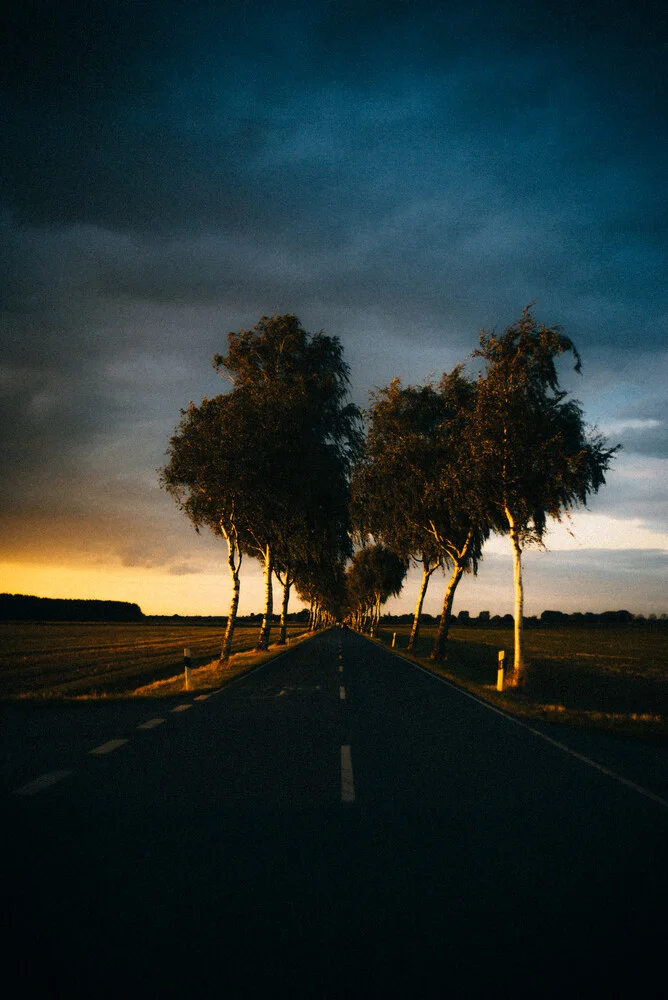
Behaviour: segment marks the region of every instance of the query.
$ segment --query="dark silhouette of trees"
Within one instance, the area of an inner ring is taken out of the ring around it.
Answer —
[[[144,616],[139,606],[135,603],[109,600],[44,598],[30,595],[2,593],[0,597],[0,620],[9,621],[103,622],[116,622],[127,623],[143,621]]]
[[[589,495],[598,491],[616,448],[607,448],[602,436],[586,431],[581,405],[560,388],[555,361],[564,354],[573,354],[575,371],[580,371],[581,363],[573,342],[558,329],[538,324],[528,306],[519,320],[499,336],[483,332],[474,355],[486,361],[486,370],[478,380],[473,414],[465,441],[473,460],[470,486],[472,493],[490,503],[494,529],[511,537],[514,561],[515,601],[515,639],[513,684],[523,683],[525,671],[522,637],[523,597],[521,554],[529,543],[542,543],[549,517],[558,520],[576,506],[586,504]]]
[[[228,334],[228,353],[214,356],[214,368],[232,382],[233,395],[245,401],[243,411],[252,426],[251,434],[258,442],[258,453],[252,456],[260,473],[255,510],[241,545],[263,562],[265,582],[265,607],[258,645],[260,649],[267,649],[273,605],[272,574],[276,565],[288,596],[300,565],[312,558],[312,551],[332,527],[337,538],[347,533],[348,472],[361,447],[361,420],[358,408],[347,400],[350,369],[343,359],[343,348],[337,337],[307,333],[295,315],[289,314],[262,318],[252,329]],[[325,497],[321,489],[324,481],[328,482],[329,496]]]
[[[422,567],[422,579],[408,648],[412,649],[417,636],[420,616],[430,577],[443,561],[443,554],[432,538],[421,528],[424,485],[434,471],[436,434],[441,418],[440,399],[432,387],[402,387],[399,379],[394,379],[388,387],[372,393],[368,419],[368,430],[363,457],[354,470],[351,487],[353,527],[360,542],[365,543],[370,538],[387,546],[406,560],[412,559]]]
[[[422,568],[422,579],[408,649],[412,648],[418,633],[420,616],[429,579],[437,567],[447,565],[451,571],[432,654],[437,661],[444,658],[452,606],[457,585],[465,570],[476,572],[484,541],[488,534],[486,512],[477,495],[469,489],[470,455],[463,442],[466,423],[472,412],[475,386],[467,380],[460,366],[443,375],[436,388],[432,385],[402,387],[398,379],[373,395],[368,420],[369,428],[364,456],[353,476],[353,518],[361,538],[370,535],[406,558],[412,557]]]
[[[302,468],[304,473],[293,509],[288,513],[276,547],[275,574],[283,587],[283,595],[279,643],[285,642],[284,623],[286,619],[290,588],[295,585],[310,593],[306,603],[313,603],[321,615],[327,607],[327,614],[338,601],[333,597],[342,574],[344,562],[352,553],[349,525],[349,485],[346,469],[329,447],[315,448]]]
[[[364,618],[368,619],[370,635],[375,636],[380,618],[380,607],[391,596],[398,596],[401,591],[408,567],[408,561],[381,544],[371,544],[357,551],[347,571],[347,585],[350,605],[357,611],[360,628]]]
[[[284,588],[279,641],[284,643],[290,590],[301,573],[303,577],[312,561],[326,566],[344,558],[350,553],[348,522],[349,470],[361,447],[361,419],[358,408],[347,402],[349,372],[338,337],[307,333],[294,315],[262,317],[252,330],[228,334],[228,354],[214,356],[215,369],[232,382],[232,390],[196,406],[191,402],[170,442],[167,465],[160,471],[161,484],[169,491],[197,529],[205,525],[227,541],[232,597],[221,661],[229,656],[239,600],[239,571],[244,551],[260,559],[264,567],[265,601],[257,648],[267,649],[273,611],[273,573]]]
[[[346,586],[346,575],[343,559],[337,559],[334,553],[323,550],[315,559],[311,559],[300,571],[295,584],[297,592],[302,600],[310,606],[309,619],[309,630],[313,631],[324,624],[342,620],[348,614],[348,598]]]

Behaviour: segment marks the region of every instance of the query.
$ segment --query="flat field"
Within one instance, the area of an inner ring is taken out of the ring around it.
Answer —
[[[525,690],[505,692],[503,696],[507,707],[534,712],[553,721],[577,722],[645,721],[647,728],[668,731],[668,629],[661,625],[639,625],[599,627],[583,626],[532,628],[525,629],[525,654],[530,666],[528,682]],[[498,663],[498,651],[505,650],[507,664],[512,665],[513,629],[454,628],[450,629],[449,654],[442,672],[455,680],[494,698]],[[393,630],[397,633],[396,649],[405,651],[409,632],[408,625],[381,628],[381,640],[390,644]],[[427,627],[422,630],[415,652],[427,665],[436,629]]]
[[[68,697],[124,691],[172,676],[183,668],[183,648],[190,647],[193,668],[219,657],[225,626],[217,625],[3,622],[0,626],[0,699],[28,696]],[[259,626],[242,624],[235,631],[233,652],[251,650],[256,644]],[[302,633],[304,626],[289,627],[288,634]],[[270,638],[274,642],[279,630],[274,627]]]

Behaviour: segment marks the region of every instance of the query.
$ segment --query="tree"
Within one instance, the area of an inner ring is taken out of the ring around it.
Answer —
[[[381,605],[391,596],[397,596],[401,591],[408,566],[407,561],[381,544],[372,544],[364,547],[355,554],[347,575],[351,604],[368,613],[371,636],[375,635],[379,622]]]
[[[560,388],[555,361],[564,354],[573,354],[575,372],[581,370],[581,361],[573,342],[557,327],[547,327],[537,323],[529,306],[524,310],[520,319],[499,336],[483,331],[473,356],[483,358],[488,368],[478,379],[474,414],[466,441],[474,458],[475,492],[489,500],[495,530],[510,536],[513,551],[515,592],[514,671],[509,683],[521,684],[525,678],[522,625],[523,613],[522,550],[531,543],[542,544],[549,518],[559,520],[575,507],[586,504],[587,498],[605,483],[604,475],[617,448],[608,448],[601,434],[587,432],[580,404]]]
[[[422,578],[409,643],[411,649],[418,634],[420,616],[429,579],[437,567],[448,565],[451,571],[432,654],[437,661],[444,658],[451,612],[457,585],[464,571],[476,571],[488,530],[484,509],[468,489],[470,457],[462,443],[466,422],[471,416],[475,387],[464,375],[460,365],[451,372],[444,374],[437,385],[402,387],[399,379],[373,394],[368,419],[369,427],[364,457],[353,476],[353,518],[361,535],[370,534],[406,557],[412,556],[422,567]]]
[[[251,330],[228,333],[228,354],[214,356],[213,367],[233,384],[233,394],[243,398],[257,428],[262,453],[253,457],[262,476],[255,513],[249,527],[247,549],[263,561],[265,581],[265,610],[258,643],[260,649],[267,648],[272,611],[272,577],[277,557],[288,597],[297,565],[310,557],[309,548],[311,527],[318,504],[313,505],[313,495],[321,489],[324,472],[331,476],[332,490],[338,490],[335,503],[341,507],[341,491],[361,443],[359,409],[346,401],[349,384],[349,366],[344,362],[342,345],[337,337],[307,333],[295,315],[263,317]]]
[[[229,395],[220,395],[197,406],[191,402],[171,439],[167,453],[169,461],[160,471],[160,485],[170,493],[198,531],[205,526],[227,542],[227,561],[232,584],[230,605],[220,659],[222,664],[230,656],[238,609],[240,590],[240,569],[242,561],[242,539],[247,533],[248,518],[252,517],[253,491],[255,477],[247,456],[254,449],[254,442],[242,433],[241,428],[251,429],[249,421],[243,419],[239,399]]]
[[[276,543],[275,574],[283,587],[283,595],[279,643],[285,642],[285,628],[290,590],[293,585],[301,583],[304,588],[311,587],[311,596],[320,608],[331,607],[344,562],[352,552],[349,528],[349,485],[344,467],[330,447],[322,442],[304,457],[303,469],[293,508],[287,515]]]
[[[433,472],[435,435],[441,416],[440,400],[431,386],[403,388],[398,377],[387,387],[371,394],[371,405],[367,415],[368,431],[362,458],[354,470],[351,487],[352,519],[359,542],[365,544],[370,538],[387,546],[407,560],[412,559],[422,567],[422,578],[408,648],[412,649],[417,637],[420,616],[430,577],[442,563],[442,553],[430,537],[420,530],[420,506],[425,480]]]
[[[342,620],[348,612],[346,578],[343,560],[336,559],[332,553],[323,550],[320,555],[313,558],[299,570],[295,585],[298,593],[302,600],[310,605],[309,624],[309,631],[317,629],[325,620],[332,621]]]

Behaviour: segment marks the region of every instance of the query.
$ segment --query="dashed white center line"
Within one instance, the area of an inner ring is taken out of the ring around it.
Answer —
[[[202,694],[200,695],[195,697],[194,700],[197,701],[202,701],[207,700],[210,696],[210,694]]]
[[[345,686],[340,686],[339,689],[339,694],[340,700],[345,700],[346,696]]]
[[[146,730],[153,729],[166,721],[162,718],[153,718],[135,727],[139,730]]]
[[[48,772],[36,779],[15,790],[13,794],[25,796],[32,796],[53,785],[70,775],[73,772],[69,770],[56,770]]]
[[[170,710],[172,714],[184,711],[192,708],[192,704],[181,704]]]
[[[338,669],[339,671],[339,673],[343,673],[343,665],[341,664]]]
[[[90,751],[89,754],[94,755],[103,755],[114,751],[129,741],[126,739],[118,739],[109,741]]]
[[[355,791],[351,757],[351,750],[350,745],[341,745],[341,803],[352,803],[355,799]]]

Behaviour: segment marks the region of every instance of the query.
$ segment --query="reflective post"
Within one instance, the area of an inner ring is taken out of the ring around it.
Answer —
[[[190,688],[191,668],[190,649],[186,647],[184,650],[184,688],[187,692]]]
[[[505,662],[505,651],[501,650],[498,653],[497,689],[497,691],[503,691],[504,684]]]

